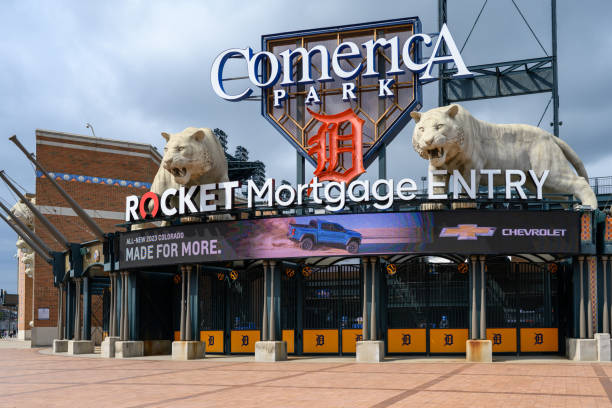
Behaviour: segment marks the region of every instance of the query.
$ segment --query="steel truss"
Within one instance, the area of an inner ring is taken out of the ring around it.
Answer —
[[[553,134],[559,137],[559,108],[557,54],[556,0],[551,1],[552,55],[540,58],[535,58],[513,61],[508,61],[467,67],[470,71],[476,74],[473,78],[459,79],[452,79],[452,75],[456,73],[456,69],[448,68],[445,63],[440,66],[439,85],[439,106],[445,106],[451,103],[539,93],[550,92],[553,112]],[[447,5],[447,0],[438,0],[439,29],[448,20]],[[519,13],[531,31],[531,28],[517,5],[513,2]],[[535,39],[546,53],[539,40],[534,34]],[[480,13],[474,24],[479,20]],[[447,53],[445,47],[442,52]]]

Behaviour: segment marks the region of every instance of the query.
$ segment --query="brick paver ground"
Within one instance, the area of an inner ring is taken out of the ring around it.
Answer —
[[[244,407],[309,407],[374,407],[378,408],[421,407],[530,407],[612,407],[612,363],[574,363],[559,359],[508,360],[491,364],[469,364],[457,359],[397,359],[378,364],[356,364],[352,358],[305,358],[276,363],[254,363],[251,357],[213,357],[198,361],[176,362],[169,359],[150,359],[110,360],[97,357],[73,357],[52,355],[41,349],[0,348],[0,407]]]

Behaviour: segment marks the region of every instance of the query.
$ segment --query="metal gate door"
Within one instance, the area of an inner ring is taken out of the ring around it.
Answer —
[[[255,353],[255,343],[260,340],[260,334],[263,312],[264,283],[263,272],[263,268],[255,268],[247,270],[231,272],[237,272],[235,279],[230,276],[228,280],[228,294],[230,329],[230,351],[233,353]]]
[[[362,316],[361,296],[362,280],[362,274],[360,265],[338,265],[319,268],[308,269],[303,278],[303,309],[302,318],[303,324],[302,341],[303,353],[355,353],[355,342],[361,338]]]
[[[559,275],[565,271],[565,264],[547,263],[509,262],[505,263],[487,263],[487,338],[493,342],[493,351],[497,353],[559,352]]]
[[[454,263],[430,263],[417,261],[396,265],[395,273],[387,275],[387,353],[465,353],[465,344],[468,337],[469,293],[468,273]]]
[[[226,341],[225,330],[227,315],[226,299],[228,286],[224,273],[203,270],[201,274],[199,284],[199,312],[200,320],[199,324],[200,334],[200,340],[204,342],[206,353],[222,353],[226,351]]]
[[[294,354],[297,350],[301,350],[301,337],[302,333],[298,330],[301,326],[301,287],[303,283],[301,269],[296,265],[285,266],[282,268],[281,281],[281,320],[282,340],[287,341],[287,353]]]

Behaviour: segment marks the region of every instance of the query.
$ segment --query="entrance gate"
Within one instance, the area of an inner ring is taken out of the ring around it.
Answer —
[[[412,261],[380,269],[381,289],[380,316],[388,353],[464,353],[469,334],[470,306],[470,274],[466,264]],[[281,297],[280,326],[289,354],[352,354],[362,335],[363,291],[363,272],[360,264],[308,267],[285,263],[280,266]],[[487,336],[493,343],[493,352],[501,353],[559,352],[565,332],[559,318],[562,276],[570,270],[563,264],[512,262],[486,262]],[[263,268],[220,272],[203,267],[199,282],[199,313],[200,339],[206,343],[206,351],[212,353],[253,353],[255,342],[260,339],[263,299]]]
[[[560,352],[559,344],[563,344],[564,330],[559,320],[560,276],[566,273],[566,265],[553,263],[505,262],[507,263],[487,263],[487,338],[493,342],[493,352],[519,353],[536,352]]]
[[[313,268],[303,277],[302,348],[302,353],[355,353],[356,341],[361,340],[362,332],[362,273],[360,265],[336,265],[320,268]]]
[[[454,263],[441,263],[409,262],[398,265],[394,275],[387,274],[387,353],[465,353],[465,344],[468,337],[469,301],[469,286],[468,275]]]
[[[224,271],[203,267],[200,278],[199,292],[200,340],[205,343],[207,353],[255,353],[255,344],[260,338],[264,289],[262,268],[254,268],[247,270]]]
[[[464,353],[466,341],[469,335],[469,312],[470,298],[468,269],[463,264],[449,263],[408,262],[396,266],[396,273],[387,275],[387,353]],[[486,263],[486,292],[487,306],[486,310],[487,338],[493,342],[493,353],[559,352],[564,330],[559,321],[560,275],[567,273],[565,264],[513,262]]]

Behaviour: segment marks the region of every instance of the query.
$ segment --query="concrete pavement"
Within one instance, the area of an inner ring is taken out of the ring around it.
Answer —
[[[186,361],[173,361],[169,358],[146,358],[124,360],[104,359],[94,355],[87,357],[58,356],[41,349],[21,349],[2,347],[0,351],[0,407],[56,407],[63,406],[104,407],[284,407],[374,407],[378,408],[421,407],[563,407],[612,407],[612,363],[574,363],[561,358],[504,359],[492,364],[466,363],[455,357],[424,359],[394,359],[378,364],[356,364],[353,357],[300,358],[278,363],[255,363],[253,356],[208,357],[204,360]]]

